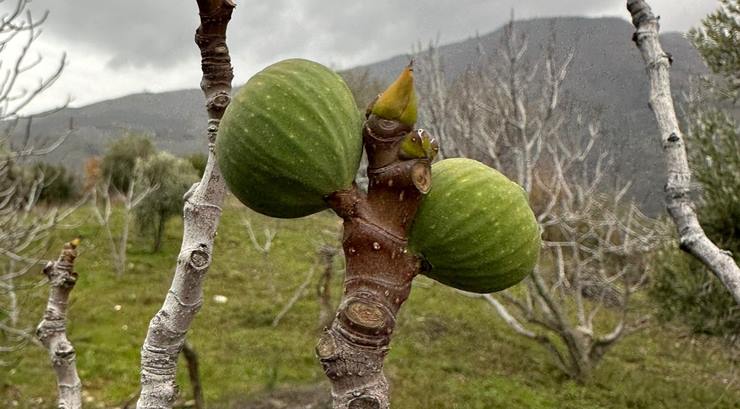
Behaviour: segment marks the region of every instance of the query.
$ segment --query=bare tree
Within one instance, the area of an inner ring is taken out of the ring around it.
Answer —
[[[209,149],[207,165],[201,180],[185,194],[183,241],[171,287],[167,294],[163,305],[151,321],[141,354],[141,395],[137,403],[137,408],[171,408],[177,396],[176,377],[177,358],[184,345],[187,332],[203,300],[203,282],[212,260],[213,244],[222,209],[226,188],[215,160],[214,148],[220,120],[226,107],[230,103],[231,81],[233,76],[229,53],[226,43],[226,29],[235,5],[234,0],[197,0],[201,23],[195,34],[195,41],[201,52],[203,76],[201,87],[207,99],[206,105],[209,119],[207,130]]]
[[[717,276],[740,305],[740,269],[730,253],[717,247],[706,235],[700,224],[690,195],[691,175],[683,136],[679,126],[671,94],[669,69],[671,64],[671,58],[660,46],[658,20],[645,0],[627,0],[627,7],[632,17],[632,21],[636,29],[633,40],[640,51],[645,62],[650,86],[650,106],[655,115],[660,133],[659,137],[664,151],[667,177],[665,188],[667,210],[674,222],[678,231],[680,247],[703,263]]]
[[[0,17],[0,59],[3,63],[0,69],[0,180],[0,312],[0,352],[17,349],[29,342],[37,342],[32,335],[32,329],[23,322],[17,292],[29,284],[21,284],[19,279],[41,263],[41,258],[48,248],[51,231],[80,204],[64,210],[52,208],[40,212],[35,209],[42,190],[47,183],[49,175],[37,174],[29,178],[22,166],[27,159],[44,155],[52,151],[62,144],[74,126],[70,122],[70,131],[51,141],[38,145],[32,136],[33,115],[21,119],[21,112],[37,97],[50,87],[60,76],[66,63],[64,54],[50,72],[45,72],[40,66],[43,57],[33,55],[33,46],[40,33],[40,27],[46,19],[46,14],[37,19],[28,8],[29,0],[17,0],[8,12]],[[16,131],[20,124],[24,125],[20,133]]]
[[[519,183],[529,195],[544,236],[539,265],[524,285],[515,290],[482,296],[515,332],[540,343],[554,356],[557,366],[570,377],[581,381],[586,379],[608,349],[623,336],[641,327],[645,319],[631,317],[629,306],[631,296],[645,281],[647,268],[641,256],[655,247],[661,231],[659,224],[645,216],[624,198],[630,183],[622,183],[611,189],[606,188],[609,163],[609,155],[597,147],[602,134],[597,121],[585,119],[581,110],[561,102],[561,89],[574,54],[571,48],[558,57],[554,35],[539,60],[533,62],[527,59],[528,42],[511,21],[506,27],[496,56],[487,56],[480,47],[478,60],[451,86],[443,82],[444,75],[436,47],[431,46],[420,61],[428,75],[424,89],[431,104],[424,113],[441,121],[437,131],[443,136],[444,147],[458,154],[475,157],[491,164]],[[594,323],[602,316],[613,316],[617,322],[609,332],[599,334]]]
[[[119,278],[125,273],[127,258],[127,249],[129,230],[133,212],[150,193],[157,189],[158,185],[150,185],[143,175],[140,162],[136,163],[132,178],[129,182],[127,191],[123,194],[111,186],[110,178],[91,189],[93,207],[98,224],[104,229],[109,244],[111,257],[116,273]],[[111,196],[111,190],[122,200],[123,207],[120,234],[116,237],[113,233],[114,227],[111,218],[113,211],[113,202]]]

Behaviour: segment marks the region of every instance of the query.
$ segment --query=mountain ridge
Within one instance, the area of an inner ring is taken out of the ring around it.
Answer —
[[[575,54],[563,87],[564,98],[600,111],[607,149],[614,152],[615,172],[618,176],[634,179],[633,196],[653,215],[662,208],[662,159],[659,145],[654,138],[658,128],[648,107],[648,85],[641,57],[631,40],[634,29],[626,20],[614,17],[591,18],[585,17],[556,17],[516,21],[516,29],[526,34],[530,45],[527,53],[534,57],[554,34],[556,55],[574,47]],[[126,132],[143,132],[151,135],[157,147],[179,155],[206,151],[206,141],[204,137],[206,118],[202,93],[197,88],[157,93],[137,93],[76,108],[66,108],[54,114],[34,120],[33,133],[37,140],[49,139],[67,129],[70,118],[74,118],[75,131],[62,146],[48,157],[49,161],[66,164],[79,172],[86,156],[102,154],[109,143]],[[673,55],[674,63],[671,71],[674,95],[687,91],[690,76],[708,73],[699,55],[680,33],[670,32],[660,36],[664,48]],[[449,77],[453,79],[474,61],[479,47],[487,53],[494,53],[503,33],[502,26],[492,32],[438,47]],[[411,54],[394,56],[378,62],[353,68],[349,72],[366,72],[382,83],[389,83],[407,62]],[[364,106],[365,101],[358,101],[358,105]]]

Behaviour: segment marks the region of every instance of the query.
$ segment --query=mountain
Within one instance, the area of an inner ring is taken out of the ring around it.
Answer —
[[[562,99],[600,113],[604,140],[599,148],[608,150],[612,154],[614,177],[621,180],[632,180],[631,195],[647,213],[655,215],[663,210],[664,169],[661,149],[656,137],[658,130],[654,117],[648,106],[649,87],[644,65],[638,50],[631,40],[634,29],[627,21],[617,18],[597,18],[566,17],[521,21],[516,22],[517,30],[526,34],[528,41],[528,54],[524,57],[535,59],[554,34],[556,55],[562,55],[573,47],[575,51],[563,89]],[[665,51],[672,55],[671,79],[675,102],[683,100],[681,94],[688,91],[690,77],[708,73],[707,69],[697,51],[681,34],[673,32],[661,35],[661,42]],[[503,28],[485,35],[438,47],[449,80],[453,79],[475,61],[479,48],[489,55],[495,55],[502,39]],[[392,80],[409,61],[409,56],[397,56],[390,59],[354,69],[360,71],[364,70],[385,82]]]
[[[575,54],[563,89],[564,97],[579,105],[600,111],[605,137],[605,148],[614,153],[615,176],[633,180],[632,194],[650,213],[655,214],[662,208],[662,189],[663,171],[660,147],[656,140],[657,127],[648,106],[648,84],[642,60],[631,39],[634,28],[625,20],[614,18],[592,18],[565,17],[517,21],[517,29],[527,35],[531,57],[541,52],[554,33],[556,54],[575,47]],[[203,97],[200,90],[184,90],[162,93],[135,94],[78,108],[69,108],[34,121],[33,136],[44,139],[63,133],[72,117],[77,128],[64,145],[50,155],[49,160],[64,163],[79,170],[85,157],[103,153],[108,142],[129,130],[150,133],[158,147],[179,154],[204,151],[206,144],[203,135],[206,122]],[[671,70],[674,96],[687,90],[690,76],[707,72],[701,58],[688,41],[677,33],[666,33],[661,38],[664,49],[672,54],[674,62]],[[486,53],[495,53],[503,32],[502,28],[491,33],[439,47],[448,77],[452,80],[476,60],[477,51],[480,46]],[[383,83],[389,83],[409,60],[408,54],[349,70],[356,72],[366,72]]]

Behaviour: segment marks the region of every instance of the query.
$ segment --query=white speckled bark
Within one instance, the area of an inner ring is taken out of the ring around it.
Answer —
[[[695,257],[707,266],[722,282],[732,295],[740,305],[740,269],[729,252],[718,248],[705,234],[698,220],[693,203],[689,195],[691,174],[687,158],[683,136],[679,128],[670,89],[670,58],[663,50],[659,41],[659,23],[645,0],[627,0],[627,6],[636,29],[633,39],[640,51],[645,62],[650,85],[650,106],[655,115],[660,132],[660,138],[665,156],[667,179],[665,187],[667,209],[677,228],[681,248]]]
[[[51,285],[46,308],[43,319],[39,324],[36,332],[39,339],[48,350],[50,359],[57,376],[58,392],[58,409],[81,409],[81,393],[82,385],[76,369],[76,354],[73,346],[66,336],[66,318],[69,296],[77,280],[77,273],[73,272],[74,261],[77,255],[75,243],[66,243],[61,254],[56,262],[49,262],[43,271],[49,279]]]
[[[217,165],[213,149],[220,120],[226,107],[230,101],[231,81],[233,77],[229,53],[225,41],[225,32],[235,4],[230,0],[197,0],[202,23],[196,32],[195,40],[201,51],[203,76],[201,86],[207,99],[209,152],[207,165],[202,180],[185,195],[183,240],[173,280],[162,307],[151,321],[145,342],[142,348],[141,395],[136,408],[171,408],[177,397],[177,387],[175,382],[177,359],[184,344],[187,332],[202,303],[203,281],[212,260],[213,244],[222,209],[226,188]]]

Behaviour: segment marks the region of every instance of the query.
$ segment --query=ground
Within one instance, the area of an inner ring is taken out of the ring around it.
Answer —
[[[717,341],[686,336],[684,329],[654,325],[618,344],[607,356],[590,383],[580,385],[561,377],[542,348],[512,333],[485,302],[463,296],[423,276],[415,281],[411,296],[402,309],[386,368],[392,387],[392,403],[395,408],[444,408],[477,409],[514,408],[682,408],[740,408],[740,380],[726,350]],[[207,276],[204,305],[188,337],[200,356],[205,397],[209,408],[271,409],[325,408],[328,385],[312,351],[317,340],[319,308],[314,284],[274,329],[271,322],[305,278],[317,258],[317,249],[322,242],[337,243],[340,227],[338,219],[327,212],[307,218],[279,221],[253,214],[236,203],[228,202],[217,238],[213,265]],[[76,348],[87,408],[120,408],[138,390],[139,352],[150,318],[157,311],[170,284],[183,226],[175,218],[169,226],[162,253],[152,254],[149,239],[134,233],[130,245],[128,271],[118,280],[108,258],[108,245],[87,208],[76,213],[69,230],[59,232],[60,238],[84,236],[76,269],[81,274],[70,305],[68,335]],[[0,368],[0,408],[54,408],[55,380],[44,349],[30,345],[6,358],[15,364],[10,368]],[[23,308],[29,327],[41,319],[47,287],[40,285],[24,293]],[[245,217],[252,221],[259,240],[264,227],[278,229],[271,253],[264,257],[253,248],[243,224]],[[192,399],[184,364],[178,378],[184,401]],[[341,284],[335,279],[333,302],[337,301]],[[41,274],[28,280],[40,281]],[[51,251],[57,253],[60,240]]]

